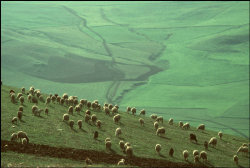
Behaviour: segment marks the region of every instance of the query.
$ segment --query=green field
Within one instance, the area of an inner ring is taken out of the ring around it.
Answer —
[[[249,2],[160,2],[113,2],[1,2],[1,78],[4,84],[11,86],[28,88],[32,85],[47,94],[52,93],[64,94],[64,92],[91,100],[97,99],[102,103],[106,102],[120,105],[124,110],[126,106],[133,106],[146,109],[148,116],[152,113],[160,114],[165,118],[173,118],[177,120],[188,121],[194,126],[204,122],[207,127],[216,131],[220,130],[229,134],[249,138]]]

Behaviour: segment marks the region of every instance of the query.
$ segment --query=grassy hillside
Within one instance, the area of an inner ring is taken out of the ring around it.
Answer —
[[[112,116],[108,116],[102,111],[95,111],[91,110],[91,114],[96,114],[98,119],[102,120],[102,126],[99,130],[94,124],[88,124],[83,121],[83,129],[79,130],[76,124],[77,120],[84,120],[84,116],[85,108],[78,114],[74,111],[73,117],[71,114],[69,118],[75,121],[74,129],[72,130],[67,123],[63,122],[62,119],[63,114],[67,112],[68,107],[66,105],[54,104],[52,103],[48,105],[49,112],[48,116],[43,113],[42,112],[41,117],[34,116],[31,111],[32,103],[27,102],[27,95],[23,96],[25,97],[24,109],[22,121],[18,121],[17,125],[12,125],[11,120],[17,113],[20,102],[15,103],[15,104],[10,101],[9,92],[11,88],[17,93],[21,92],[21,89],[4,85],[1,88],[1,140],[10,140],[10,135],[13,133],[21,130],[27,132],[30,139],[30,143],[47,145],[59,148],[71,148],[87,150],[91,150],[108,153],[112,155],[118,155],[126,157],[119,147],[119,141],[122,140],[126,142],[130,142],[133,148],[135,157],[148,158],[166,160],[171,162],[184,163],[188,164],[193,163],[192,151],[196,149],[200,151],[205,150],[203,144],[204,140],[209,141],[210,138],[214,136],[218,138],[218,145],[214,148],[210,147],[207,151],[208,157],[208,162],[204,164],[207,166],[224,167],[234,167],[234,163],[232,159],[238,148],[243,143],[248,143],[248,139],[247,139],[226,134],[225,133],[221,141],[217,136],[217,132],[210,130],[206,130],[203,132],[196,130],[197,125],[190,121],[191,126],[191,130],[184,130],[178,127],[178,121],[173,114],[174,121],[174,125],[169,125],[167,121],[170,118],[164,118],[164,122],[160,126],[166,127],[166,135],[161,137],[155,135],[155,130],[153,126],[153,120],[147,116],[139,116],[138,114],[141,109],[137,109],[137,115],[126,114],[125,109],[119,109],[119,113],[121,116],[121,121],[118,125],[114,123]],[[249,167],[249,157],[243,155],[239,155],[239,164],[244,167]],[[112,142],[112,151],[106,151],[104,141],[106,137],[110,137]],[[189,141],[189,133],[195,133],[198,140],[198,144]],[[186,149],[191,153],[187,162],[184,160],[181,152]],[[156,144],[162,144],[161,156],[155,152],[154,148]],[[120,138],[116,137],[114,133],[117,127],[122,128],[122,134]],[[175,149],[174,157],[169,157],[168,152],[171,147]],[[93,140],[93,131],[99,131],[99,136],[97,140]],[[143,118],[145,122],[145,126],[141,126],[138,120],[139,118]],[[44,109],[47,106],[39,101],[37,106]],[[12,153],[1,154],[5,157],[12,155]],[[52,159],[50,164],[55,164]],[[2,161],[9,161],[6,158]],[[46,97],[47,94],[41,93]],[[77,97],[80,99],[86,97]],[[105,103],[100,101],[101,104]],[[38,164],[43,164],[42,162]]]

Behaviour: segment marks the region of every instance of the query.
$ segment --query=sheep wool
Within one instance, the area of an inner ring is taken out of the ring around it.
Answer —
[[[121,128],[117,128],[115,131],[115,136],[118,136],[122,134]]]
[[[97,117],[94,113],[91,117],[92,122],[95,123],[97,121]]]
[[[165,128],[163,127],[161,127],[157,129],[156,134],[156,135],[160,135],[161,136],[163,134],[165,134]]]
[[[19,100],[21,104],[22,106],[24,102],[24,97],[22,95],[19,99]]]
[[[118,114],[114,116],[113,119],[114,122],[117,123],[119,122],[121,118],[120,114]]]
[[[163,124],[163,118],[164,117],[160,116],[156,118],[156,121],[159,122],[161,121]]]
[[[82,120],[78,120],[77,123],[80,130],[82,127]]]
[[[125,165],[125,159],[121,159],[117,164],[118,166],[123,165]]]
[[[216,137],[212,137],[209,142],[208,144],[210,145],[214,145],[212,146],[215,147],[217,143],[217,141]]]
[[[69,121],[69,115],[68,114],[64,114],[63,117],[63,121]]]
[[[202,124],[198,126],[197,129],[198,130],[205,130],[205,126],[206,125]]]
[[[220,130],[220,132],[218,132],[218,136],[219,136],[221,140],[223,135],[223,134]]]
[[[20,140],[20,142],[22,138],[26,138],[27,139],[27,143],[29,143],[29,139],[26,132],[20,131],[19,132],[18,130],[17,135]]]
[[[170,124],[168,125],[173,125],[173,118],[170,118],[168,123]]]
[[[132,157],[133,155],[133,148],[130,146],[128,146],[125,151],[128,157]]]
[[[91,118],[91,116],[87,114],[85,114],[85,118],[84,116],[85,120],[85,122],[87,122],[88,123]]]
[[[18,119],[21,120],[22,118],[22,111],[18,111],[17,114]]]
[[[183,151],[183,156],[186,161],[189,155],[188,151],[186,150]]]
[[[143,125],[144,127],[144,121],[141,117],[139,120],[139,121],[142,127]]]
[[[106,141],[105,143],[106,149],[110,149],[109,150],[111,149],[111,144],[112,146],[111,141]]]
[[[17,141],[18,137],[18,134],[16,133],[12,133],[11,137],[11,141]]]
[[[198,150],[193,150],[193,156],[199,155],[199,154]]]
[[[235,165],[238,165],[238,161],[239,159],[237,155],[234,155],[233,157],[233,161],[237,164]]]
[[[200,154],[200,158],[204,159],[202,160],[205,161],[207,160],[207,153],[205,151],[201,151]]]
[[[159,126],[159,124],[156,120],[156,122],[154,122],[154,128],[157,130]]]
[[[146,112],[145,109],[143,109],[141,110],[139,115],[145,115]]]
[[[150,117],[155,120],[157,117],[157,115],[155,114],[151,114],[151,116]]]
[[[19,111],[23,111],[23,106],[19,106],[19,110],[18,108]]]
[[[73,129],[74,121],[72,120],[69,121],[69,127],[70,125],[71,129]]]
[[[101,128],[101,121],[99,120],[97,120],[96,124],[98,128]]]
[[[134,106],[131,110],[131,111],[134,116],[136,112],[136,108]]]
[[[119,145],[122,150],[124,150],[125,147],[123,146],[125,145],[124,141],[120,140]]]
[[[156,144],[155,149],[155,151],[159,154],[161,150],[161,145],[160,144]]]
[[[181,121],[179,121],[179,127],[182,127],[183,126],[183,122]]]
[[[26,145],[27,143],[27,139],[26,138],[22,138],[21,141],[23,145]]]
[[[68,109],[68,113],[73,115],[73,106],[70,106]]]
[[[128,114],[131,110],[131,107],[128,106],[127,108],[127,112]]]
[[[17,124],[17,119],[18,121],[17,117],[13,117],[12,120],[12,124],[15,124],[13,123]]]

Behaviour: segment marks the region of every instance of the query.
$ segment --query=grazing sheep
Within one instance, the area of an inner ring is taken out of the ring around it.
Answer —
[[[190,124],[189,123],[185,123],[182,127],[184,129],[190,129]]]
[[[18,93],[17,95],[17,99],[19,99],[22,95],[23,97],[22,93]]]
[[[58,96],[57,95],[56,100],[59,104],[61,100],[61,98],[62,97]]]
[[[141,110],[139,115],[145,115],[146,112],[145,109],[143,109]]]
[[[179,121],[179,127],[183,127],[183,122],[181,121]]]
[[[101,128],[101,122],[102,121],[98,120],[96,122],[97,127],[100,128]]]
[[[15,103],[15,94],[13,94],[15,93],[11,94],[11,102],[14,103]]]
[[[108,107],[108,103],[104,103],[104,107]]]
[[[238,161],[239,159],[237,155],[234,155],[233,157],[233,161],[234,161],[236,165],[238,165]]]
[[[115,136],[116,136],[120,137],[118,136],[122,134],[121,128],[117,128],[115,131]]]
[[[64,114],[63,117],[63,121],[69,121],[69,114]]]
[[[78,104],[78,100],[76,99],[74,99],[73,102],[74,105],[77,105]]]
[[[22,86],[21,91],[24,95],[25,93],[25,88],[23,87]]]
[[[44,99],[45,98],[41,95],[38,97],[41,102],[45,102]]]
[[[212,137],[209,142],[208,144],[210,145],[214,145],[212,146],[215,147],[217,143],[217,141],[216,137]]]
[[[66,99],[61,98],[60,103],[62,106],[64,104],[65,100]]]
[[[73,106],[70,106],[68,109],[68,113],[73,115]]]
[[[3,152],[7,152],[8,148],[8,147],[7,143],[3,148]]]
[[[156,134],[156,135],[160,135],[161,136],[163,134],[165,134],[165,128],[163,127],[161,127],[157,129]]]
[[[154,128],[157,130],[159,126],[159,124],[156,120],[156,122],[154,122]]]
[[[112,140],[110,138],[106,138],[105,141],[105,142],[110,141]]]
[[[200,154],[200,158],[204,159],[202,160],[204,161],[202,162],[207,161],[207,153],[205,151],[201,151]]]
[[[199,161],[199,155],[200,154],[194,156],[194,162],[196,165]]]
[[[35,91],[34,87],[31,86],[29,90],[29,93],[32,95],[34,95],[34,89]]]
[[[128,106],[127,108],[127,112],[128,114],[131,110],[131,107]]]
[[[156,144],[155,149],[155,151],[159,154],[160,154],[161,146],[160,144]]]
[[[206,141],[204,141],[204,145],[205,149],[208,149],[208,142]]]
[[[108,115],[110,114],[109,108],[108,107],[104,107],[105,114]]]
[[[79,127],[80,130],[82,127],[82,120],[78,120],[77,123]]]
[[[71,129],[73,129],[74,123],[74,121],[72,120],[69,121],[69,127],[70,125]]]
[[[22,118],[22,111],[18,111],[17,114],[18,119],[21,120]]]
[[[125,165],[125,159],[121,159],[117,164],[118,166]]]
[[[49,110],[46,106],[45,110],[44,110],[46,115],[48,115]]]
[[[242,146],[244,146],[248,147],[248,144],[247,143],[243,143]]]
[[[120,140],[119,145],[122,150],[126,149],[125,148],[124,145],[125,145],[124,141]]]
[[[91,106],[91,102],[88,101],[87,104],[87,105],[88,110]]]
[[[51,102],[51,98],[49,97],[47,97],[46,100],[46,104],[49,104]]]
[[[223,134],[220,130],[220,132],[218,132],[218,136],[219,136],[221,140],[223,135]]]
[[[37,91],[37,94],[36,94],[38,98],[42,95],[41,94],[40,91]]]
[[[97,121],[97,117],[94,113],[91,117],[92,122],[95,123]]]
[[[150,117],[155,120],[157,117],[157,115],[155,114],[151,114],[151,116]]]
[[[111,110],[113,115],[118,112],[118,109],[115,107],[114,106]]]
[[[198,130],[203,130],[204,132],[205,128],[205,126],[206,125],[202,124],[198,126],[197,129]]]
[[[173,147],[172,149],[171,147],[169,151],[169,156],[173,157],[174,151]]]
[[[87,114],[85,114],[85,122],[87,122],[88,123],[91,118],[91,116]]]
[[[134,106],[131,110],[131,111],[134,116],[136,112],[136,108]]]
[[[32,108],[32,113],[34,114],[38,111],[38,107],[35,105],[33,105]]]
[[[187,161],[187,159],[189,155],[188,151],[186,150],[183,151],[183,156],[186,161]]]
[[[18,130],[17,135],[20,140],[20,142],[22,138],[26,138],[27,139],[27,143],[29,143],[29,139],[26,132],[20,131],[19,132]]]
[[[66,93],[64,93],[62,97],[64,99],[68,99],[68,94]]]
[[[90,115],[91,115],[91,111],[90,110],[87,110],[86,109],[85,114]]]
[[[94,139],[97,139],[98,137],[98,131],[95,131],[94,134]]]
[[[112,104],[109,104],[108,107],[110,110],[114,107],[113,106]]]
[[[24,97],[22,95],[19,99],[19,100],[21,104],[22,106],[24,102]]]
[[[92,109],[96,109],[98,104],[94,102],[92,102],[91,105]]]
[[[199,155],[199,151],[197,150],[193,150],[193,156],[196,157],[194,156]]]
[[[124,145],[125,150],[128,146],[131,146],[129,142],[126,142]]]
[[[111,149],[111,144],[112,146],[111,141],[106,141],[105,143],[106,149],[112,150]]]
[[[67,99],[63,99],[65,100],[65,104],[68,105],[69,105],[69,100]]]
[[[195,134],[191,133],[190,134],[190,141],[194,140],[197,144],[197,139]]]
[[[44,109],[37,109],[39,110],[35,111],[34,115],[39,116],[40,116],[40,115],[43,110]]]
[[[133,148],[130,146],[128,146],[125,150],[126,153],[128,157],[132,157],[133,155]]]
[[[12,133],[11,137],[11,141],[17,141],[18,139],[18,134],[16,133]]]
[[[142,127],[143,125],[144,127],[144,121],[141,117],[139,120],[139,121]]]
[[[114,116],[113,119],[114,122],[117,123],[119,122],[121,118],[120,114],[118,114]]]
[[[55,103],[56,99],[56,97],[54,96],[51,97],[52,103]]]
[[[87,102],[86,99],[81,99],[80,102],[82,105],[86,105]]]
[[[12,124],[17,124],[17,117],[13,117],[12,120]]]
[[[86,165],[92,165],[93,164],[92,160],[87,157],[85,160]]]
[[[21,141],[23,145],[26,145],[27,143],[27,139],[26,138],[22,138]]]
[[[31,100],[33,102],[31,103],[36,103],[37,104],[38,103],[38,99],[37,98],[33,96]]]
[[[31,102],[32,97],[33,96],[29,94],[27,98],[28,102]]]
[[[80,106],[76,105],[78,106],[75,106],[75,110],[79,115],[81,110]]]
[[[160,116],[156,118],[156,121],[159,122],[161,121],[163,124],[163,118],[164,117]]]
[[[12,95],[10,94],[15,94],[15,91],[14,90],[10,90],[9,94]]]
[[[19,106],[19,111],[23,111],[23,106]]]
[[[249,151],[247,146],[240,146],[238,150],[237,149],[237,154],[240,152],[248,154],[248,150]]]
[[[168,123],[170,124],[168,125],[173,125],[173,118],[170,118]]]

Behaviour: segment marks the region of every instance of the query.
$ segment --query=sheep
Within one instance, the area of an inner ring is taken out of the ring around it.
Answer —
[[[91,105],[92,109],[96,109],[98,104],[94,102],[92,102]]]
[[[19,111],[23,111],[23,106],[19,106],[19,110],[18,108]]]
[[[65,104],[68,105],[69,105],[69,103],[68,99],[63,99],[65,100]]]
[[[13,117],[12,120],[12,124],[15,124],[13,123],[17,124],[17,120],[18,118],[17,117]]]
[[[194,156],[199,155],[199,151],[197,150],[193,150],[193,156],[196,157]]]
[[[29,94],[27,98],[28,102],[31,102],[32,97],[33,96]]]
[[[172,149],[171,147],[169,151],[169,156],[173,157],[174,151],[173,147]]]
[[[46,105],[50,103],[51,102],[51,98],[49,97],[47,97],[46,100]]]
[[[200,158],[204,159],[202,160],[204,161],[202,162],[207,161],[207,153],[205,151],[201,151],[200,154]]]
[[[116,107],[118,111],[119,107],[117,104],[113,107]]]
[[[35,91],[34,87],[31,86],[29,90],[29,93],[32,95],[34,95],[34,89]]]
[[[96,122],[97,127],[100,128],[101,128],[101,122],[102,121],[98,120]]]
[[[127,108],[127,112],[128,114],[131,110],[131,107],[128,106]]]
[[[120,137],[118,136],[122,134],[121,128],[117,128],[115,131],[115,136],[116,136]]]
[[[35,111],[34,115],[39,116],[40,116],[40,114],[43,110],[44,109],[39,109]]]
[[[105,143],[106,149],[112,150],[111,149],[111,144],[112,146],[111,141],[106,141]]]
[[[40,91],[41,90],[37,91],[36,96],[37,94],[38,99],[41,95],[42,96]]]
[[[38,107],[35,105],[33,105],[32,108],[32,113],[34,114],[38,111]]]
[[[236,165],[238,165],[238,161],[239,159],[237,155],[234,155],[233,157],[233,161],[234,161]]]
[[[97,121],[97,117],[94,113],[91,117],[92,122],[95,123]]]
[[[124,145],[125,150],[128,146],[131,146],[129,142],[126,142]]]
[[[61,98],[60,103],[62,106],[64,103],[65,101],[66,100]]]
[[[18,111],[17,114],[18,119],[21,120],[22,118],[22,111]]]
[[[156,144],[155,149],[155,151],[159,154],[160,154],[161,146],[160,144]]]
[[[163,124],[163,118],[164,117],[160,116],[156,118],[156,121],[159,122],[161,121]]]
[[[22,93],[18,93],[17,95],[17,99],[19,99],[22,95],[23,97]]]
[[[18,139],[18,134],[16,133],[12,133],[11,137],[11,141],[17,141]]]
[[[108,107],[104,107],[105,114],[108,115],[110,114],[109,108]]]
[[[125,148],[124,145],[125,145],[124,141],[120,140],[119,145],[122,150],[126,149]]]
[[[27,139],[26,138],[22,138],[21,141],[23,145],[26,145],[27,143]]]
[[[90,110],[86,110],[85,113],[86,114],[91,115],[91,111]]]
[[[237,149],[237,154],[240,152],[248,154],[248,150],[249,151],[247,146],[240,146],[238,150]]]
[[[183,156],[186,161],[187,161],[189,154],[187,150],[184,150],[183,152]]]
[[[68,113],[73,115],[73,106],[70,106],[68,109]]]
[[[168,123],[170,124],[168,125],[173,125],[173,118],[170,118]]]
[[[56,100],[59,104],[61,99],[61,98],[62,97],[58,96],[57,95]]]
[[[194,140],[197,144],[197,139],[195,134],[191,133],[190,134],[190,141]]]
[[[49,94],[49,96],[51,99],[53,95],[51,94]]]
[[[23,87],[22,86],[21,91],[24,95],[25,93],[25,88]]]
[[[215,147],[217,143],[217,141],[216,137],[212,137],[209,142],[208,144],[210,145],[214,145],[212,146]]]
[[[248,147],[248,144],[247,143],[243,143],[242,146],[244,146]]]
[[[21,142],[21,138],[26,138],[27,139],[27,143],[29,143],[29,139],[26,132],[20,131],[19,132],[18,130],[17,135]]]
[[[49,110],[46,106],[45,110],[44,110],[46,115],[48,115]]]
[[[205,126],[206,125],[202,124],[198,126],[197,129],[198,130],[203,130],[204,132],[205,128]]]
[[[63,117],[63,121],[69,121],[69,114],[64,114]]]
[[[113,115],[118,112],[118,109],[115,107],[114,106],[111,110]]]
[[[146,112],[145,109],[143,109],[141,110],[139,115],[145,115]]]
[[[56,99],[56,97],[54,96],[51,97],[52,103],[55,103]]]
[[[109,104],[108,107],[110,110],[114,107],[113,106],[112,104]]]
[[[163,127],[161,127],[157,129],[156,134],[157,135],[165,134],[165,128]]]
[[[24,102],[24,97],[22,95],[19,99],[19,100],[21,104],[22,106]]]
[[[110,138],[106,138],[105,141],[105,142],[110,141],[112,140]]]
[[[182,121],[181,121],[179,121],[179,127],[181,127],[182,129],[183,123]]]
[[[88,101],[87,104],[87,105],[88,110],[91,106],[91,102]]]
[[[78,104],[78,100],[76,99],[74,99],[73,102],[74,105],[77,105]]]
[[[11,102],[14,103],[15,103],[15,94],[13,94],[15,93],[11,94]]]
[[[139,120],[139,121],[142,127],[143,125],[144,127],[144,121],[141,117]]]
[[[105,102],[104,105],[104,107],[108,107],[108,103]]]
[[[206,141],[204,141],[204,145],[205,149],[208,149],[208,142]]]
[[[79,127],[80,130],[82,127],[82,120],[78,120],[77,123]]]
[[[189,123],[185,123],[182,127],[184,129],[189,129],[190,128],[190,124]]]
[[[31,103],[36,103],[37,104],[38,103],[38,99],[37,98],[33,96],[31,100],[33,102]]]
[[[87,122],[88,123],[91,118],[91,116],[87,114],[85,114],[85,122]]]
[[[7,152],[8,148],[8,147],[7,143],[5,146],[4,144],[3,151],[3,152]]]
[[[14,90],[10,90],[9,94],[12,95],[10,94],[15,94],[15,91]]]
[[[98,131],[95,131],[94,134],[94,139],[97,139],[98,137]]]
[[[114,116],[113,119],[114,122],[117,123],[119,122],[121,118],[120,114],[118,114]]]
[[[133,155],[133,148],[130,146],[128,146],[125,150],[126,153],[128,157],[132,157]]]
[[[93,164],[92,160],[87,157],[85,160],[86,165],[92,165]]]
[[[125,159],[121,159],[117,164],[118,166],[125,165]]]
[[[150,117],[155,120],[157,117],[157,115],[155,114],[151,114],[151,116]]]
[[[194,156],[194,162],[196,165],[199,161],[199,155],[195,155],[197,156]]]
[[[66,93],[64,93],[62,97],[64,99],[68,99],[68,94]]]
[[[44,103],[45,101],[44,102],[44,98],[41,94],[38,98],[40,101]]]
[[[86,105],[86,101],[87,103],[86,99],[81,99],[80,102],[82,105]]]
[[[71,129],[73,129],[74,121],[72,120],[69,121],[69,127],[70,125]]]
[[[76,105],[78,106],[75,106],[75,110],[79,115],[81,110],[80,106]]]
[[[221,140],[223,135],[223,134],[220,130],[220,132],[218,132],[218,136],[219,136]]]
[[[134,106],[131,110],[131,111],[134,116],[136,112],[136,108]]]
[[[157,130],[159,126],[159,124],[156,120],[156,122],[154,122],[154,128]]]

